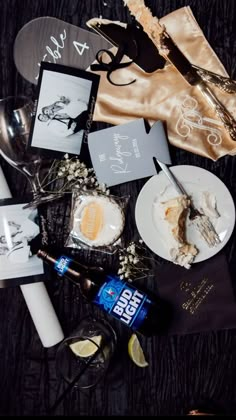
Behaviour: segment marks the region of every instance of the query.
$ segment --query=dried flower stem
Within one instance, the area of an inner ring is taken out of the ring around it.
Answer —
[[[131,282],[138,279],[145,278],[150,270],[150,268],[145,264],[146,260],[153,261],[153,258],[150,258],[143,255],[144,251],[144,247],[133,242],[131,242],[127,248],[120,249],[119,254],[119,261],[120,263],[118,273],[121,279],[126,279]]]
[[[54,160],[48,172],[41,183],[41,187],[44,192],[49,192],[53,194],[59,194],[59,195],[72,192],[72,189],[77,188],[84,190],[92,189],[100,193],[108,195],[109,191],[104,184],[99,184],[96,178],[95,171],[91,168],[87,168],[85,164],[76,157],[70,158],[66,154],[63,160]],[[46,188],[60,180],[60,185],[57,190],[51,191],[46,191]],[[52,178],[49,181],[49,177]]]

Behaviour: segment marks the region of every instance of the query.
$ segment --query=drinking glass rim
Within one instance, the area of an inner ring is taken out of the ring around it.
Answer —
[[[85,321],[90,321],[92,322],[104,324],[104,326],[108,328],[111,332],[112,336],[112,338],[115,344],[117,343],[117,335],[115,331],[115,330],[110,323],[110,322],[105,319],[103,319],[97,318],[91,315],[87,315],[80,319],[77,326],[60,344],[61,346],[63,343],[66,344],[66,342],[72,339],[80,338],[87,339],[93,342],[92,337],[86,336],[88,335],[81,337],[78,331],[78,334],[77,331],[81,324]]]

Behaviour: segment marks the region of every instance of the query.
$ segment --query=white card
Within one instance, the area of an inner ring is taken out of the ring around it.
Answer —
[[[91,159],[97,178],[100,183],[104,183],[109,187],[123,183],[147,177],[156,174],[156,170],[153,161],[153,155],[162,162],[167,164],[171,164],[167,140],[163,125],[161,121],[156,122],[152,127],[148,133],[144,119],[139,119],[126,124],[116,126],[88,134],[88,142]]]

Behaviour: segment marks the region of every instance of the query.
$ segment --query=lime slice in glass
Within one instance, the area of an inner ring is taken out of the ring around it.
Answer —
[[[69,345],[69,346],[75,355],[81,357],[89,357],[91,356],[97,351],[101,344],[102,338],[101,334],[97,336],[92,337],[89,339],[81,340],[73,343]]]

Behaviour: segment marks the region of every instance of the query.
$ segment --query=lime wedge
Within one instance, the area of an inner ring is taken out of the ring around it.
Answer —
[[[69,346],[75,355],[81,357],[88,357],[93,355],[98,349],[101,344],[102,338],[101,334],[100,336],[95,336],[90,338],[90,340],[87,339],[78,341],[71,344]]]
[[[140,343],[136,334],[132,334],[132,335],[128,343],[128,353],[132,361],[138,366],[143,368],[148,366],[148,364],[146,360],[142,349]]]

